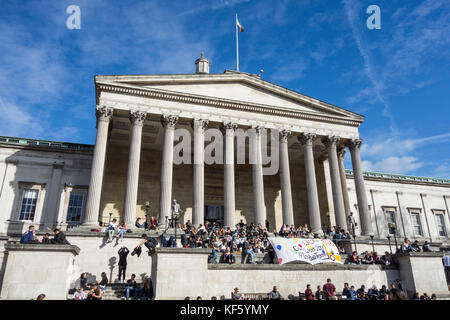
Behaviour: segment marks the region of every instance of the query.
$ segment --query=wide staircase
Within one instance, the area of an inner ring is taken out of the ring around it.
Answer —
[[[103,292],[102,296],[102,300],[125,300],[126,298],[126,284],[114,283],[112,284],[108,284],[105,291]],[[71,289],[68,294],[67,299],[71,300],[76,289]],[[85,291],[86,295],[88,292],[86,289]]]

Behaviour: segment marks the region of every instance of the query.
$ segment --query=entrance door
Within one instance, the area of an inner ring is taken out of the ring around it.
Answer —
[[[205,213],[204,211],[205,221],[206,221],[219,223],[222,227],[223,226],[224,218],[224,206],[215,206],[205,205]]]

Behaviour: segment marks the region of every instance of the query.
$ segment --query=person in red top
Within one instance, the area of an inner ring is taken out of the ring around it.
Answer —
[[[337,299],[335,295],[336,289],[334,285],[333,283],[332,285],[331,279],[327,278],[327,283],[323,286],[323,290],[326,300],[337,300]]]
[[[149,227],[148,228],[152,230],[155,230],[158,226],[157,222],[154,216],[152,216],[149,223]]]
[[[309,284],[307,284],[305,292],[305,296],[306,300],[314,300],[313,293],[311,289],[311,285]]]

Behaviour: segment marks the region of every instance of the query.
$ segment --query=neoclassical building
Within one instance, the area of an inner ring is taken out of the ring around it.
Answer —
[[[447,242],[450,228],[448,205],[450,198],[450,180],[364,172],[361,166],[359,128],[365,117],[355,113],[263,80],[257,75],[227,70],[221,74],[209,74],[209,60],[202,55],[196,62],[196,72],[192,74],[95,76],[97,128],[95,146],[30,139],[0,137],[0,234],[19,235],[30,223],[43,230],[57,226],[68,228],[80,226],[92,227],[115,218],[132,226],[139,217],[154,216],[162,226],[171,215],[171,202],[175,198],[184,210],[179,222],[192,221],[196,226],[207,221],[218,221],[227,226],[233,226],[241,220],[269,225],[269,231],[278,230],[284,224],[308,224],[312,231],[319,234],[332,224],[347,228],[347,217],[352,211],[359,226],[357,235],[384,238],[389,235],[405,236],[442,243]],[[221,142],[221,150],[215,149],[212,154],[223,161],[208,164],[209,144]],[[344,170],[344,152],[351,154],[352,170]],[[274,163],[278,165],[276,171],[264,175],[266,169]],[[237,131],[249,134],[243,140],[237,137]],[[244,158],[239,155],[239,148],[245,148]],[[271,164],[264,162],[270,152]],[[180,163],[179,158],[191,160]]]

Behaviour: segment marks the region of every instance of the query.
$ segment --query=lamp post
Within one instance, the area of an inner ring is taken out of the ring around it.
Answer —
[[[372,246],[372,250],[373,248],[372,252],[375,252],[374,247],[374,241],[373,243],[374,236],[372,235],[370,235]]]
[[[399,249],[398,250],[397,240],[396,229],[394,225],[394,236],[395,248],[395,250],[396,248],[395,253],[397,253]]]
[[[352,230],[354,241],[355,251],[357,254],[357,249],[356,238],[355,227],[356,226],[352,225]]]
[[[331,229],[331,221],[330,214],[328,211],[326,214],[328,222],[329,229]]]
[[[396,232],[396,227],[395,223],[389,223],[389,229],[393,231],[394,232],[392,232],[394,236],[395,248],[395,253],[399,252],[398,251],[398,248]]]
[[[109,214],[109,224],[111,222],[113,213],[111,211]]]
[[[146,230],[150,229],[148,227],[148,213],[150,208],[150,204],[149,201],[146,201],[145,206],[145,230]]]
[[[390,251],[391,256],[392,254],[391,244],[390,240],[391,236],[389,234],[387,237],[389,245]]]
[[[175,238],[175,244],[174,242],[173,247],[177,248],[177,225],[178,217],[178,213],[173,213],[173,217],[172,221],[174,224],[175,231],[175,235],[174,240]]]

